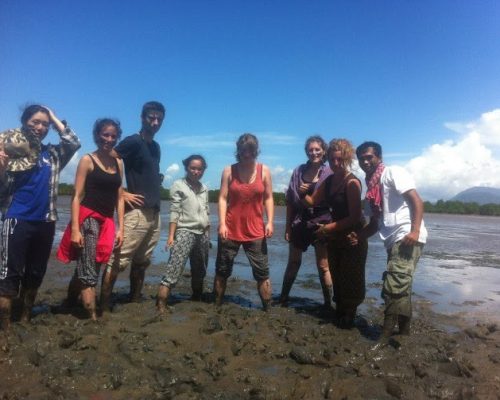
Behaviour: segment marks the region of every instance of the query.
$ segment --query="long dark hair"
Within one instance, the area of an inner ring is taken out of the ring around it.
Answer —
[[[20,120],[22,125],[25,126],[28,121],[32,116],[38,112],[40,112],[44,113],[48,116],[50,121],[50,115],[48,110],[44,107],[40,105],[36,104],[32,104],[25,107],[22,113]]]

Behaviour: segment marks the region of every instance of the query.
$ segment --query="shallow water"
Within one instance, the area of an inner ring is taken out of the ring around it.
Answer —
[[[427,214],[424,219],[430,235],[416,272],[413,289],[414,293],[414,301],[430,303],[434,311],[446,314],[458,314],[469,319],[484,319],[500,321],[498,310],[500,303],[500,218],[489,217]],[[268,242],[271,277],[273,285],[273,296],[278,296],[288,256],[288,244],[284,241],[285,207],[277,207],[275,218],[275,234]],[[376,236],[370,239],[366,273],[367,294],[364,307],[383,304],[380,298],[381,277],[385,267],[386,253],[381,240]],[[309,249],[303,256],[303,262],[291,294],[292,298],[297,296],[304,305],[303,298],[308,298],[313,302],[321,302],[322,298],[313,250]],[[165,263],[169,254],[163,249],[167,238],[168,216],[168,202],[163,202],[162,207],[162,232],[160,242],[155,251],[153,263]],[[217,241],[217,209],[215,204],[211,204],[211,237],[213,246],[210,252],[209,275],[214,275]],[[235,261],[233,276],[242,279],[253,280],[251,271],[243,251],[241,249]],[[59,201],[60,219],[57,230],[56,245],[69,219],[69,197],[62,196]],[[248,299],[257,306],[259,302],[256,290],[248,290]],[[148,283],[156,283],[159,279],[158,274],[149,274]]]

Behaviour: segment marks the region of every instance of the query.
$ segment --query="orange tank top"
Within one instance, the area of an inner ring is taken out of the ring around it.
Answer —
[[[245,242],[261,239],[265,236],[265,230],[263,217],[264,205],[263,207],[265,189],[262,177],[262,164],[256,164],[256,175],[255,180],[251,183],[241,183],[236,164],[231,165],[231,181],[228,188],[228,205],[226,217],[226,225],[228,229],[228,239]]]

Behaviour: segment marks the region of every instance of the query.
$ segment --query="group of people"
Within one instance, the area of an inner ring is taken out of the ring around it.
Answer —
[[[408,334],[411,320],[411,290],[414,271],[427,236],[423,220],[423,205],[410,175],[401,167],[387,167],[382,163],[382,147],[376,142],[365,142],[355,149],[347,139],[334,139],[328,144],[319,136],[311,136],[305,143],[307,162],[294,169],[286,195],[287,204],[285,240],[289,242],[289,255],[279,301],[285,307],[305,251],[310,245],[314,248],[325,307],[331,309],[334,302],[337,323],[344,328],[353,327],[357,309],[365,298],[365,266],[369,237],[379,231],[388,252],[387,266],[383,279],[382,295],[386,304],[382,335],[390,336],[398,325],[399,333]],[[97,319],[96,290],[102,266],[103,270],[100,297],[100,310],[110,311],[113,287],[119,273],[130,267],[130,301],[140,301],[146,268],[160,236],[160,189],[163,177],[160,172],[161,147],[154,139],[164,120],[166,111],[161,103],[153,101],[143,105],[140,131],[119,142],[122,132],[119,121],[108,118],[99,119],[94,123],[93,137],[97,147],[95,151],[82,157],[77,168],[70,221],[59,246],[57,257],[64,262],[76,261],[76,268],[69,285],[66,302],[70,307],[81,301],[92,319]],[[9,328],[13,298],[21,303],[21,320],[29,320],[36,294],[45,274],[55,232],[57,190],[60,171],[81,146],[77,135],[46,106],[34,105],[26,108],[21,117],[21,127],[0,133],[0,190],[3,224],[0,253],[0,323],[5,328]],[[274,209],[271,174],[268,167],[258,162],[259,144],[256,135],[245,133],[236,142],[236,163],[223,169],[218,204],[219,217],[217,254],[213,289],[216,305],[221,305],[237,253],[242,245],[250,264],[264,311],[270,308],[272,295],[266,239],[274,234]],[[194,154],[183,160],[186,175],[172,184],[169,229],[166,247],[170,254],[158,291],[156,307],[160,313],[165,312],[169,295],[181,276],[188,258],[191,266],[192,300],[201,300],[208,263],[210,224],[207,187],[200,181],[208,165],[203,156]],[[367,189],[364,214],[362,208],[362,183],[350,170],[356,157],[366,176]],[[60,135],[59,145],[42,144],[51,124]]]

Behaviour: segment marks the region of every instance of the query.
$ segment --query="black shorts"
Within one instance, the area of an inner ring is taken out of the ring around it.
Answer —
[[[237,254],[241,245],[242,245],[252,268],[253,277],[257,281],[262,281],[269,278],[269,269],[268,262],[267,243],[265,238],[259,239],[254,241],[244,242],[235,241],[228,239],[221,239],[219,236],[216,264],[216,275],[220,276],[226,279],[231,276],[235,257]]]
[[[37,289],[41,284],[45,274],[51,250],[55,232],[55,222],[31,221],[19,220],[15,218],[8,218],[4,220],[1,238],[0,271],[0,296],[13,297],[17,296],[21,282],[23,287],[29,289]]]

